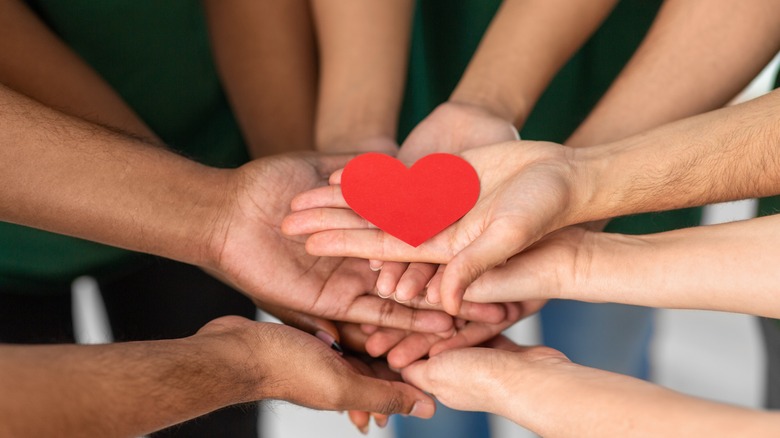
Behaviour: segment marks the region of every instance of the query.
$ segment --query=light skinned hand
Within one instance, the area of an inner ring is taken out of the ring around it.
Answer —
[[[368,353],[375,357],[386,356],[388,364],[394,369],[402,369],[413,362],[426,356],[432,356],[449,349],[470,347],[478,345],[496,336],[521,319],[537,312],[546,301],[529,302],[522,303],[506,303],[506,318],[498,323],[488,323],[469,321],[457,318],[456,329],[440,334],[412,332],[364,325],[358,330],[350,330],[350,337],[360,339]],[[351,338],[351,342],[359,342]]]
[[[474,208],[461,219],[428,241],[415,248],[373,227],[349,209],[340,192],[340,172],[334,173],[330,180],[332,186],[317,189],[297,195],[292,203],[293,214],[284,219],[282,226],[285,233],[292,235],[312,234],[305,245],[310,254],[355,257],[398,261],[446,264],[439,287],[442,305],[450,315],[457,315],[466,288],[484,272],[506,261],[551,231],[573,223],[578,223],[580,212],[570,206],[583,204],[576,198],[575,183],[578,176],[573,162],[571,149],[554,143],[522,141],[503,143],[474,149],[461,153],[462,157],[472,164],[479,175],[481,187],[480,196]]]
[[[519,135],[512,123],[494,115],[484,108],[472,104],[449,101],[440,105],[415,127],[405,140],[397,156],[399,160],[411,164],[426,155],[438,152],[457,154],[468,149],[506,141],[519,140]],[[412,263],[408,265],[395,262],[384,262],[377,260],[371,260],[372,269],[382,269],[376,286],[382,296],[390,296],[401,302],[410,300],[421,292],[437,269],[437,265],[421,263]]]
[[[331,320],[366,323],[425,332],[438,332],[449,329],[452,324],[451,318],[443,312],[411,309],[391,301],[384,300],[368,292],[373,291],[377,275],[369,269],[367,261],[353,258],[318,257],[307,254],[303,240],[282,234],[280,228],[281,221],[289,212],[290,200],[299,192],[326,185],[327,175],[346,164],[347,156],[323,156],[313,153],[299,153],[265,158],[251,162],[238,169],[240,174],[225,197],[224,212],[210,237],[213,266],[206,267],[211,272],[216,271],[219,277],[248,295],[262,302],[287,308]]]
[[[528,391],[529,395],[513,393],[508,383],[520,379],[528,379],[525,375],[531,368],[543,370],[548,369],[552,372],[560,368],[564,370],[572,363],[561,353],[548,347],[522,347],[513,343],[501,335],[481,347],[450,349],[425,360],[416,362],[401,370],[404,380],[431,394],[439,401],[447,406],[458,410],[490,412],[516,419],[506,411],[517,405],[516,400],[526,398],[531,400],[538,391]],[[530,405],[528,412],[534,412],[534,408]],[[543,383],[536,382],[542,387]]]
[[[469,149],[509,141],[520,140],[517,130],[510,121],[505,120],[476,105],[459,102],[448,101],[440,105],[415,127],[403,142],[397,155],[398,159],[406,163],[412,163],[423,157],[432,153],[446,153],[457,154]]]

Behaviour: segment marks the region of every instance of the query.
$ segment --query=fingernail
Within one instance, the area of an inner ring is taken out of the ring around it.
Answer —
[[[384,294],[378,287],[377,290],[377,295],[381,298],[386,299],[390,298],[393,294],[393,292],[388,292],[390,293]]]
[[[435,411],[435,407],[430,403],[420,400],[414,404],[412,409],[408,415],[421,418],[428,418],[432,417]]]
[[[376,418],[375,416],[375,422],[379,428],[385,428],[388,422],[388,418],[386,417]]]
[[[316,337],[321,340],[332,349],[339,353],[339,354],[343,354],[343,350],[339,343],[335,339],[334,337],[327,332],[322,330],[320,330],[315,333]]]
[[[360,432],[364,435],[367,435],[369,431],[369,425],[367,424],[359,428]]]
[[[384,263],[380,261],[370,260],[369,263],[369,268],[373,271],[380,271],[382,268],[383,264]]]
[[[398,298],[397,292],[393,292],[392,296],[395,301],[402,304],[405,304],[410,302],[410,300],[402,300]]]

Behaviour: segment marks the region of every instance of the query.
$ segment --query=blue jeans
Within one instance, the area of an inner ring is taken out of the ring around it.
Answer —
[[[653,326],[653,309],[649,308],[614,304],[598,304],[561,300],[552,300],[540,311],[542,330],[543,344],[559,350],[568,356],[573,362],[592,367],[604,369],[644,379],[649,378],[649,349]],[[397,438],[490,438],[490,432],[487,415],[479,412],[464,412],[452,410],[439,404],[435,415],[430,421],[397,416],[390,422]]]

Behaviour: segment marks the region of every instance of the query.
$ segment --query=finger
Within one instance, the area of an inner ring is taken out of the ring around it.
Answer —
[[[345,395],[347,405],[352,409],[385,414],[403,414],[423,418],[429,418],[435,413],[435,405],[431,398],[418,389],[401,382],[383,380],[360,375],[358,377],[354,387],[361,389],[348,391]]]
[[[379,271],[383,268],[384,262],[380,260],[369,259],[369,268],[373,270],[374,271]]]
[[[400,342],[407,336],[407,332],[401,330],[384,328],[379,330],[367,338],[365,346],[367,353],[374,357],[379,357],[386,354],[388,351]]]
[[[444,351],[452,349],[468,347],[479,345],[495,337],[519,320],[522,315],[522,304],[518,303],[509,303],[504,306],[506,306],[507,318],[502,322],[497,324],[477,323],[472,322],[467,324],[454,336],[436,343],[430,349],[430,355],[434,356]]]
[[[343,172],[343,168],[335,171],[330,175],[329,180],[329,184],[334,185],[340,185]]]
[[[415,248],[388,234],[376,229],[364,229],[368,226],[355,227],[354,219],[343,217],[338,217],[334,214],[326,220],[330,230],[315,233],[307,239],[306,246],[307,252],[313,255],[324,256],[342,256],[389,261],[408,262],[445,263],[451,258],[451,253],[441,242],[446,239],[435,238]]]
[[[341,343],[342,347],[350,351],[365,353],[365,344],[369,336],[362,332],[359,324],[347,323],[340,322],[337,325],[341,338]]]
[[[401,374],[404,381],[428,393],[435,395],[435,391],[428,375],[429,371],[429,360],[420,360],[406,366],[401,370]]]
[[[336,229],[359,229],[374,228],[370,223],[349,209],[331,208],[316,208],[291,213],[284,218],[281,225],[281,229],[284,234],[293,236],[298,235],[311,234],[324,231]]]
[[[397,301],[404,302],[409,301],[413,298],[421,294],[437,270],[439,265],[424,263],[410,263],[407,268],[402,274],[398,280],[395,289],[395,295]]]
[[[444,332],[452,327],[452,318],[444,312],[432,310],[413,309],[390,300],[385,300],[373,295],[363,295],[355,299],[341,319],[352,322],[364,324],[365,323],[385,327],[428,333]]]
[[[441,293],[440,295],[441,282],[446,265],[439,265],[437,271],[429,282],[426,292],[425,299],[428,303],[437,305],[441,305]]]
[[[363,411],[355,411],[351,410],[347,412],[350,420],[361,433],[365,435],[368,434],[370,421],[370,413]]]
[[[379,327],[369,324],[362,324],[361,323],[360,328],[363,333],[367,335],[370,335],[374,333],[378,330],[379,330]]]
[[[434,334],[413,333],[405,338],[388,353],[387,360],[391,367],[395,369],[402,369],[417,360],[424,357],[429,354],[430,348],[438,342],[442,341],[442,338]]]
[[[453,258],[445,269],[440,287],[441,300],[445,310],[452,315],[457,315],[467,287],[489,269],[503,263],[510,257],[524,248],[524,245],[515,250],[507,249],[506,242],[511,242],[512,233],[504,226],[491,225],[476,239]]]
[[[376,282],[376,287],[378,295],[382,298],[390,298],[397,289],[397,285],[399,280],[407,269],[409,265],[405,263],[395,262],[386,262],[383,265]]]
[[[322,208],[326,207],[335,208],[349,208],[343,197],[340,186],[329,185],[317,188],[300,193],[291,200],[291,207],[292,211],[297,211],[315,208]]]
[[[458,317],[470,321],[492,323],[498,323],[504,320],[506,316],[506,309],[503,303],[475,303],[468,301],[463,301]],[[431,304],[423,297],[418,296],[407,302],[402,305],[417,309],[432,310],[443,311],[441,304]]]

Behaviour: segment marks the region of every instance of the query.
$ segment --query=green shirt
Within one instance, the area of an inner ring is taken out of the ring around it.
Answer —
[[[160,1],[156,0],[33,0],[28,2],[57,34],[107,80],[154,131],[173,149],[198,161],[215,166],[230,167],[239,165],[247,160],[246,148],[222,90],[211,57],[204,18],[199,0]],[[90,242],[0,222],[0,290],[24,290],[63,287],[77,275],[90,274],[102,277],[118,274],[140,262],[141,256],[130,252]]]

